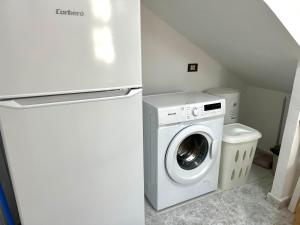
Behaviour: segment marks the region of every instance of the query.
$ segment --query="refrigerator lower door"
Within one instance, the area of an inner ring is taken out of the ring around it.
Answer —
[[[124,94],[108,93],[97,93],[35,98],[0,102],[0,122],[3,141],[9,169],[16,197],[22,225],[144,225],[143,171],[142,126],[142,101],[141,90],[136,89]]]

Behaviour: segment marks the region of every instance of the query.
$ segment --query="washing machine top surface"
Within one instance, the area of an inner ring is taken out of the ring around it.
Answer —
[[[216,96],[200,92],[179,92],[175,93],[170,93],[164,94],[152,95],[144,96],[142,101],[146,102],[154,107],[159,108],[164,108],[178,106],[183,106],[188,104],[199,103],[215,101],[219,100],[222,98]]]
[[[205,91],[205,92],[209,94],[221,96],[226,95],[239,95],[240,93],[240,91],[236,89],[230,88],[212,88]]]
[[[158,124],[160,125],[164,125],[183,122],[201,119],[212,117],[220,116],[224,116],[225,112],[225,101],[223,98],[199,92],[180,92],[176,93],[164,94],[144,96],[143,101],[147,104],[156,109]]]

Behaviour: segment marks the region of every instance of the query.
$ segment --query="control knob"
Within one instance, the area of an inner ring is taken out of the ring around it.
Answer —
[[[192,109],[192,114],[195,116],[199,116],[200,113],[198,108],[196,107]]]

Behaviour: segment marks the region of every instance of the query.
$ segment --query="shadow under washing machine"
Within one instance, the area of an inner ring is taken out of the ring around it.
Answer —
[[[225,108],[225,100],[219,97],[201,93],[183,93],[179,93],[145,96],[143,100],[144,124],[144,158],[145,180],[145,195],[155,209],[160,210],[176,204],[216,190],[218,186],[218,178],[220,161],[221,147]]]

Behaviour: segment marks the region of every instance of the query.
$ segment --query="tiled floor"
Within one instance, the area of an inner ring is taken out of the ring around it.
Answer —
[[[272,172],[254,165],[252,168],[247,184],[241,187],[227,191],[218,191],[192,200],[182,204],[177,205],[168,209],[158,212],[152,209],[150,205],[146,202],[146,225],[288,225],[292,224],[293,216],[287,209],[278,210],[265,200],[267,194],[271,188],[273,177]]]

